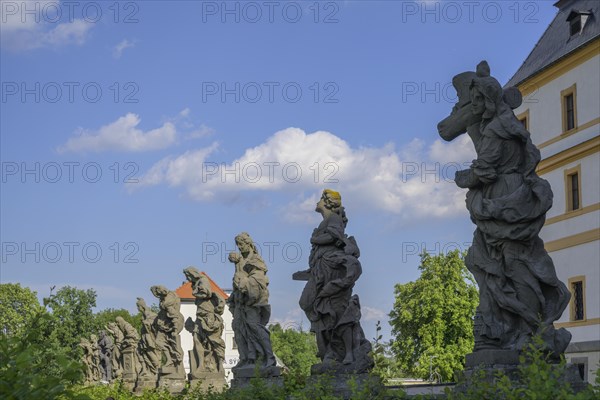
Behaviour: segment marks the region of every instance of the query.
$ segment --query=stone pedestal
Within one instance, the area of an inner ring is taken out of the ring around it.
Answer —
[[[471,368],[479,366],[483,366],[510,365],[519,365],[519,352],[515,350],[491,349],[483,349],[466,355],[466,368]]]
[[[153,375],[147,374],[145,375],[139,375],[137,379],[135,388],[135,392],[142,392],[146,389],[153,389],[157,387],[158,375]]]
[[[172,394],[178,394],[182,392],[185,387],[186,383],[186,375],[183,366],[179,365],[175,366],[162,367],[159,371],[158,382],[157,387],[166,389]]]
[[[355,393],[367,391],[375,397],[385,388],[380,378],[376,376],[367,373],[355,374],[336,373],[331,375],[311,375],[308,380],[307,386],[320,385],[330,386],[334,396],[345,399],[350,399]]]
[[[206,392],[211,388],[213,392],[222,392],[227,386],[227,384],[223,372],[219,373],[217,372],[213,373],[209,372],[197,372],[188,374],[191,389],[192,388],[200,386],[201,389]]]
[[[509,378],[515,387],[519,387],[519,352],[514,350],[487,349],[485,350],[479,350],[466,356],[466,366],[464,370],[456,374],[455,379],[458,383],[454,389],[455,392],[465,393],[470,386],[482,383],[493,384],[496,380],[496,373],[501,372]],[[572,364],[568,364],[561,375],[562,381],[569,383],[575,393],[582,391],[587,387],[587,383],[582,380],[576,366]],[[551,368],[559,368],[558,364],[551,364]]]
[[[136,384],[137,374],[135,370],[136,361],[135,356],[136,358],[135,350],[134,348],[124,349],[122,354],[123,362],[123,371],[122,378],[123,384],[128,390],[133,390]]]
[[[261,379],[269,388],[274,386],[279,387],[283,387],[284,383],[284,379],[281,375],[276,377],[266,377],[260,378],[252,377],[236,378],[232,379],[231,384],[231,389],[239,389],[247,387],[251,385],[251,381],[255,379]]]
[[[246,367],[236,368],[233,370],[234,378],[231,382],[231,388],[243,388],[249,386],[252,379],[263,379],[267,386],[283,386],[283,378],[281,375],[281,368],[277,366],[258,368],[254,366],[244,366]]]

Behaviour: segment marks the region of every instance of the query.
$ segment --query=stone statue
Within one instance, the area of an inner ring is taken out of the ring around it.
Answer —
[[[229,307],[233,315],[233,321],[232,325],[241,361],[232,369],[236,379],[254,376],[255,367],[258,367],[262,376],[280,376],[280,370],[276,365],[276,361],[272,349],[269,331],[266,326],[270,318],[271,310],[269,303],[268,279],[266,275],[267,267],[257,250],[249,234],[244,232],[236,236],[235,241],[240,253],[232,252],[229,256],[229,260],[236,265],[233,281],[233,291],[228,300]]]
[[[548,352],[554,359],[563,353],[572,335],[564,329],[554,329],[553,322],[559,318],[569,301],[570,295],[565,285],[558,280],[552,260],[544,249],[544,244],[538,235],[545,221],[545,215],[552,205],[553,195],[549,184],[534,172],[540,160],[540,152],[532,143],[529,133],[511,110],[521,105],[521,93],[515,88],[502,89],[498,81],[491,76],[487,62],[483,61],[477,67],[476,72],[466,72],[453,77],[453,84],[458,93],[458,101],[449,116],[438,124],[439,136],[449,141],[466,132],[472,139],[477,155],[470,168],[456,173],[455,182],[459,187],[468,189],[466,203],[472,220],[476,225],[473,242],[464,261],[479,285],[480,300],[475,321],[475,347],[472,355],[493,354],[489,351],[512,351],[516,354],[527,346],[533,334],[541,334]]]
[[[113,342],[103,329],[99,333],[98,345],[100,357],[100,367],[101,381],[108,382],[112,381],[112,362]]]
[[[183,329],[184,325],[184,318],[180,311],[180,300],[176,293],[161,285],[151,286],[151,293],[160,300],[159,306],[160,310],[154,323],[154,330],[156,333],[156,344],[158,349],[160,349],[164,361],[160,369],[159,378],[159,385],[165,387],[173,393],[180,392],[185,387],[185,371],[182,365],[183,357],[183,350],[181,346],[180,333]]]
[[[137,371],[141,369],[137,354],[138,343],[140,338],[138,332],[131,324],[124,320],[121,316],[116,316],[116,324],[118,328],[123,334],[123,338],[120,344],[121,359],[122,365],[122,378],[124,383],[132,390],[137,377]]]
[[[161,363],[161,355],[156,342],[156,335],[154,331],[155,321],[158,315],[152,311],[143,298],[137,298],[136,306],[142,317],[141,337],[138,346],[138,354],[140,361],[140,371],[139,375],[146,377],[150,380],[156,380],[156,376]]]
[[[348,221],[338,192],[326,189],[314,210],[322,215],[323,220],[313,232],[310,241],[312,246],[309,258],[309,270],[294,274],[294,279],[307,281],[299,302],[300,306],[305,312],[311,324],[311,329],[316,335],[319,356],[323,363],[313,366],[312,373],[316,374],[328,372],[345,373],[365,373],[371,370],[374,364],[369,354],[371,350],[370,342],[366,339],[360,323],[361,314],[358,295],[353,295],[353,287],[363,271],[358,258],[360,253],[354,237],[345,235],[345,228]]]
[[[92,353],[92,357],[93,375],[94,381],[99,381],[101,377],[100,364],[100,352],[98,344],[98,338],[95,334],[91,334],[89,341],[91,348]]]
[[[219,296],[212,292],[209,280],[206,276],[193,267],[188,267],[183,271],[188,281],[192,282],[192,290],[197,308],[195,323],[189,319],[188,330],[194,335],[194,349],[190,358],[190,367],[192,371],[207,372],[220,372],[224,373],[223,363],[225,355],[225,343],[222,338],[222,334],[224,329],[222,316],[225,306],[225,302]]]
[[[94,353],[93,347],[89,340],[85,338],[81,338],[79,345],[83,351],[83,356],[82,360],[85,368],[84,371],[85,379],[85,383],[88,384],[92,383],[97,380],[96,371],[97,367],[94,363]]]
[[[113,337],[113,342],[112,361],[111,359],[112,367],[112,379],[122,379],[123,368],[122,351],[121,353],[122,344],[124,337],[123,333],[115,322],[111,322],[107,324],[106,329]]]

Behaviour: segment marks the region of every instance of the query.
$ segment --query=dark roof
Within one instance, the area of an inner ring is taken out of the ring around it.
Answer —
[[[600,35],[600,0],[580,0],[566,1],[562,0],[554,4],[561,9],[546,30],[522,65],[505,86],[516,86],[532,76],[540,72],[561,59],[565,56],[579,48],[589,44]],[[567,19],[572,12],[587,13],[591,12],[581,32],[571,37],[570,32],[570,25]]]

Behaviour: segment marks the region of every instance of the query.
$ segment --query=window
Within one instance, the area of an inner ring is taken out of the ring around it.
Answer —
[[[573,94],[568,94],[570,95],[565,96],[564,101],[565,101],[566,123],[566,130],[570,130],[574,128],[575,127],[574,114],[574,103]]]
[[[236,343],[235,337],[232,337],[232,348],[233,350],[237,350],[238,348],[237,341]]]
[[[565,170],[565,182],[566,204],[566,211],[573,211],[577,210],[581,208],[581,169],[579,164],[577,167],[570,169]]]
[[[572,287],[574,302],[574,320],[583,320],[584,318],[583,290],[583,281],[572,282]]]
[[[580,33],[581,29],[581,16],[579,15],[570,20],[570,36],[576,35],[576,34]]]
[[[579,209],[579,185],[578,183],[579,175],[578,173],[574,173],[569,176],[570,182],[570,188],[571,206],[572,204],[571,210],[575,210]]]
[[[569,29],[570,37],[580,34],[585,26],[587,21],[592,14],[591,11],[584,11],[572,10],[569,14],[567,18],[569,25]]]
[[[525,117],[519,120],[526,129],[527,129],[528,123],[527,118]]]
[[[519,114],[516,116],[518,120],[522,123],[525,128],[525,129],[529,130],[529,109],[527,109],[527,110],[520,114]]]
[[[570,321],[582,321],[586,320],[585,292],[585,276],[578,276],[569,279],[569,288],[571,292],[570,317]]]
[[[562,91],[561,90],[562,112],[562,117],[563,133],[570,131],[577,128],[577,112],[576,89],[575,83],[574,85]]]
[[[587,382],[588,376],[587,372],[588,370],[588,358],[586,357],[573,357],[569,362],[575,365],[576,365],[578,372],[584,382]]]

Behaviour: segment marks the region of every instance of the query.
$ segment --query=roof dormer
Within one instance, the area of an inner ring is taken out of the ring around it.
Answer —
[[[569,23],[570,34],[571,38],[572,36],[580,34],[585,26],[586,23],[592,14],[591,10],[587,11],[571,10],[567,18],[567,22]]]

